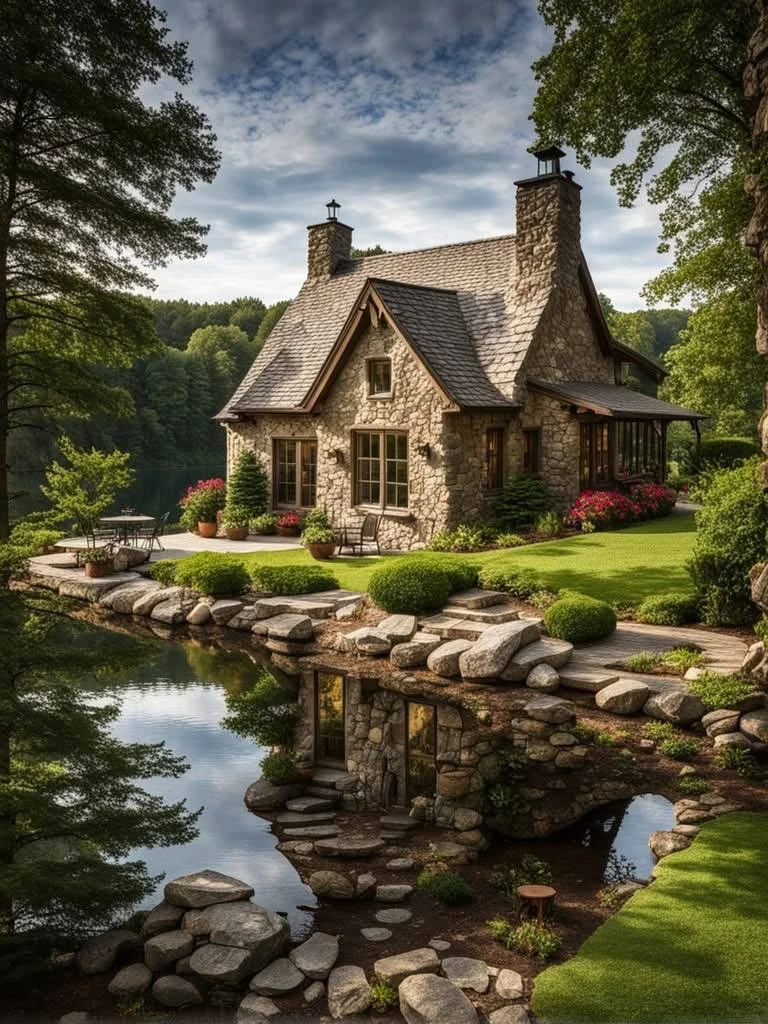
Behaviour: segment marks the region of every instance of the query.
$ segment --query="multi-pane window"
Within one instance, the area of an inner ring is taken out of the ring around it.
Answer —
[[[386,508],[408,509],[408,439],[405,433],[382,431],[357,431],[355,435],[355,467],[356,503]]]
[[[391,395],[391,361],[388,359],[372,359],[368,361],[368,394],[372,397],[381,397]]]
[[[275,504],[279,506],[298,507],[313,507],[316,503],[317,453],[317,441],[313,439],[275,439],[274,444],[274,488]]]
[[[662,425],[656,421],[628,420],[619,421],[583,423],[581,429],[580,477],[582,487],[594,487],[613,481],[636,477],[660,477],[662,472]]]
[[[503,485],[503,429],[497,428],[491,428],[486,431],[486,490],[499,490]]]
[[[533,474],[538,474],[540,471],[541,429],[527,429],[523,431],[523,451],[522,468],[524,473]]]

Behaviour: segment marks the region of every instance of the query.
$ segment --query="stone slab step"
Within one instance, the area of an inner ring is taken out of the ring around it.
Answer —
[[[486,624],[470,621],[466,619],[458,619],[450,615],[441,613],[422,620],[420,628],[424,632],[432,633],[444,639],[462,639],[475,640],[488,628]]]
[[[399,815],[393,814],[382,816],[379,820],[383,828],[389,831],[394,831],[403,832],[413,830],[419,826],[419,821],[405,814]]]
[[[585,666],[581,666],[572,662],[559,670],[560,682],[562,686],[583,691],[596,693],[618,680],[619,675]]]
[[[340,835],[340,830],[337,825],[317,825],[304,827],[286,828],[283,834],[285,838],[293,838],[298,839],[302,838],[313,839],[332,839]]]
[[[288,614],[303,615],[318,619],[323,619],[332,615],[335,610],[335,605],[330,602],[307,598],[295,597],[280,597],[262,598],[255,602],[254,607],[257,619],[268,619],[278,615]]]
[[[349,590],[340,589],[331,591],[323,591],[305,595],[297,595],[300,599],[315,600],[333,604],[336,609],[347,604],[353,603],[359,600],[364,596],[362,593]]]
[[[510,605],[501,603],[478,609],[465,608],[460,606],[447,606],[442,610],[442,615],[457,619],[491,625],[499,624],[517,620],[520,616]]]
[[[356,781],[357,777],[341,769],[337,769],[324,767],[315,767],[311,781],[314,786],[324,786],[330,789],[342,790],[349,785]]]
[[[305,814],[309,814],[332,810],[335,801],[330,798],[313,796],[309,795],[296,798],[286,801],[285,807],[289,811]]]
[[[358,837],[346,835],[338,838],[319,839],[315,844],[315,852],[319,855],[346,859],[370,857],[380,853],[385,844],[383,840],[371,837]]]
[[[334,805],[338,804],[342,798],[342,793],[332,788],[320,784],[318,785],[310,785],[305,788],[305,796],[308,797],[321,799]]]
[[[292,826],[315,825],[329,824],[335,820],[336,816],[335,812],[331,810],[314,813],[294,812],[296,811],[290,811],[281,812],[276,815],[274,820],[277,825],[284,826],[288,825]]]
[[[489,590],[484,590],[480,588],[472,588],[468,590],[459,592],[451,596],[448,600],[448,604],[469,609],[479,609],[503,602],[506,598],[505,593]]]

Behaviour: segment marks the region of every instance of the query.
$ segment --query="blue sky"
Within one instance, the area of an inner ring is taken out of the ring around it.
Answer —
[[[207,301],[253,293],[268,301],[294,296],[305,274],[306,226],[325,218],[325,202],[333,196],[342,204],[340,218],[355,228],[354,243],[362,248],[378,243],[393,251],[514,232],[514,180],[535,173],[535,163],[526,151],[534,136],[529,117],[535,86],[529,65],[549,47],[549,34],[530,0],[293,0],[163,0],[173,36],[188,39],[196,75],[187,95],[208,113],[218,136],[223,165],[215,182],[178,197],[173,212],[211,224],[205,259],[175,264],[157,272],[158,296]],[[582,185],[583,245],[597,284],[623,310],[643,305],[639,289],[665,262],[656,252],[658,225],[655,210],[643,203],[628,211],[619,208],[609,182],[610,164],[597,162],[586,172],[570,157],[565,161]]]

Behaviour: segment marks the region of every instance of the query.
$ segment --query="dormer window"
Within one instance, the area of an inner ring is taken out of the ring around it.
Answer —
[[[387,358],[369,360],[367,365],[368,371],[368,396],[372,398],[386,398],[391,396],[392,387],[391,372],[391,360]]]

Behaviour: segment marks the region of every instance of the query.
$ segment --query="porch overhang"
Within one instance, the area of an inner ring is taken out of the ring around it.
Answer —
[[[688,421],[695,425],[701,420],[707,418],[704,414],[660,400],[620,385],[577,381],[549,381],[529,376],[526,383],[530,389],[542,393],[574,407],[575,412],[589,412],[603,417],[615,419],[674,421]]]

